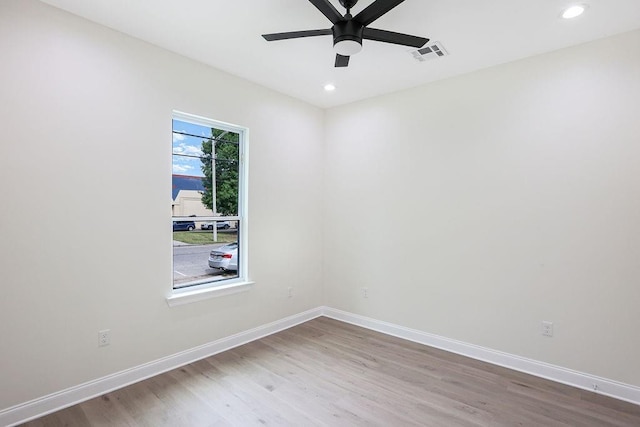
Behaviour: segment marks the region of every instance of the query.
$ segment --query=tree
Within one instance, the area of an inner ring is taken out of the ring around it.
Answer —
[[[212,128],[210,137],[202,142],[201,169],[204,175],[202,181],[205,189],[202,196],[202,203],[215,214],[221,214],[225,216],[238,215],[238,188],[239,166],[239,134]],[[213,169],[215,170],[215,194],[213,188]],[[212,168],[212,159],[215,154],[215,168]],[[214,193],[216,198],[215,203],[213,199]]]

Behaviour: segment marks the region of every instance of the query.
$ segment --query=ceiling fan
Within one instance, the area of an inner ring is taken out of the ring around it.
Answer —
[[[405,0],[376,0],[354,17],[349,13],[359,0],[339,0],[340,4],[347,10],[344,16],[327,0],[309,0],[314,6],[330,20],[333,25],[331,29],[324,29],[265,34],[261,37],[268,41],[272,41],[324,35],[333,35],[334,49],[336,53],[335,67],[348,67],[350,57],[362,50],[362,40],[365,39],[419,48],[425,45],[430,39],[406,34],[371,28],[367,26],[376,20],[404,1]]]

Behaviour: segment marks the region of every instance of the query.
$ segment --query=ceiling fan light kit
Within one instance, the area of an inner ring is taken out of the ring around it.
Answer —
[[[351,56],[356,54],[362,50],[362,45],[360,41],[347,39],[335,42],[334,47],[334,51],[338,54],[344,56]]]
[[[334,41],[334,49],[337,54],[345,56],[351,56],[361,51],[362,45],[363,31],[364,27],[351,19],[344,21],[340,21],[333,26],[332,30]]]
[[[272,41],[315,36],[332,35],[334,47],[336,54],[335,67],[347,67],[351,56],[361,51],[364,39],[418,48],[423,46],[430,40],[426,38],[367,27],[373,22],[405,0],[376,0],[354,17],[350,13],[351,8],[356,5],[358,0],[340,0],[340,4],[346,9],[346,13],[342,16],[328,0],[309,0],[314,6],[330,20],[333,26],[329,29],[310,30],[268,34],[264,34],[263,38],[268,41]]]

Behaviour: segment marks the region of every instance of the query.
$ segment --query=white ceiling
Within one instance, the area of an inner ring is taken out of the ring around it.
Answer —
[[[271,42],[262,39],[261,34],[312,29],[330,28],[331,24],[312,4],[302,0],[41,0],[47,3],[148,42],[321,107],[330,107],[423,84],[448,77],[640,28],[640,0],[407,0],[373,23],[371,27],[426,37],[443,44],[450,56],[419,63],[409,54],[410,48],[365,40],[362,52],[352,57],[348,68],[335,68],[331,36]],[[565,7],[575,3],[588,4],[588,9],[582,16],[573,20],[564,20],[559,17]],[[361,0],[352,12],[353,16],[374,0]],[[324,92],[323,85],[331,81],[338,88],[333,92]],[[345,12],[337,0],[330,0],[339,11]]]

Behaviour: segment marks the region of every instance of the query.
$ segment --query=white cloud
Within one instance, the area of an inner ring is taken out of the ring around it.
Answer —
[[[179,141],[183,141],[186,138],[185,135],[174,133],[173,134],[173,141],[174,143]]]
[[[183,174],[192,171],[194,168],[192,166],[188,165],[182,165],[173,163],[173,173]]]
[[[176,154],[186,155],[193,156],[202,156],[203,154],[201,148],[196,146],[187,144],[186,143],[182,143],[173,147],[173,153]]]

